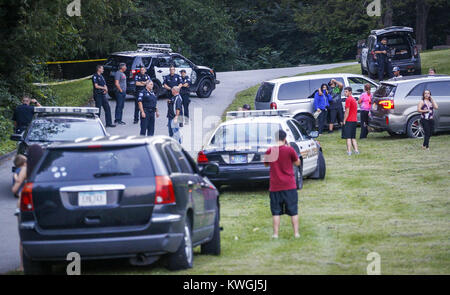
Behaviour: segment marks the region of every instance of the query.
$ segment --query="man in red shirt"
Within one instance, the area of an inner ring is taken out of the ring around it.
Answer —
[[[344,122],[344,126],[342,132],[342,138],[347,140],[347,152],[350,157],[352,154],[352,145],[354,150],[355,154],[359,154],[358,148],[356,140],[357,115],[357,104],[356,100],[352,96],[352,87],[347,87],[343,90],[346,97],[345,106]]]
[[[287,134],[282,129],[276,132],[275,137],[277,141],[277,146],[269,148],[266,152],[264,160],[265,166],[270,166],[270,202],[271,212],[273,216],[273,238],[278,238],[279,227],[280,223],[280,216],[284,214],[291,216],[291,219],[294,230],[294,234],[296,238],[300,237],[298,229],[298,199],[296,179],[294,172],[293,165],[300,166],[300,161],[298,156],[294,149],[287,144],[286,138]]]

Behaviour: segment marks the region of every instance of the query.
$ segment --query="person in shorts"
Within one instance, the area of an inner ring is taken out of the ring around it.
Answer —
[[[344,84],[340,82],[335,79],[331,79],[328,84],[330,87],[330,93],[332,100],[330,101],[328,109],[329,109],[328,113],[329,133],[332,133],[334,128],[334,124],[339,123],[343,127],[343,117],[344,117],[343,113],[342,100],[341,96],[344,86]]]
[[[347,147],[347,153],[350,157],[352,154],[352,147],[353,147],[355,154],[359,154],[358,148],[356,140],[357,115],[357,109],[358,109],[356,100],[352,96],[352,87],[347,87],[343,90],[346,97],[345,106],[344,122],[344,126],[342,132],[342,139],[346,139]]]
[[[264,161],[265,167],[270,166],[270,206],[273,219],[273,238],[278,238],[280,222],[280,216],[286,214],[290,216],[294,231],[294,237],[300,238],[298,220],[298,202],[297,185],[293,165],[300,166],[300,160],[295,150],[287,144],[286,137],[287,135],[285,131],[280,130],[276,132],[275,137],[277,145],[268,149],[265,154]]]

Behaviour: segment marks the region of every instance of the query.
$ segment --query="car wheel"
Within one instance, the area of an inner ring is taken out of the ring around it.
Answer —
[[[221,251],[221,239],[220,234],[221,230],[220,229],[219,218],[219,214],[220,214],[218,209],[217,207],[216,214],[214,224],[214,231],[212,239],[208,242],[205,243],[201,245],[201,254],[212,255],[220,255]]]
[[[51,264],[47,262],[38,261],[34,261],[29,258],[22,249],[23,264],[24,272],[25,275],[40,275],[51,274],[52,268]]]
[[[294,118],[299,122],[301,126],[303,126],[306,131],[309,132],[313,130],[314,123],[315,123],[313,118],[310,117],[305,115],[298,115]]]
[[[324,179],[326,174],[326,165],[324,157],[322,151],[319,151],[318,157],[316,170],[315,171],[310,177],[310,178],[315,179]]]
[[[184,227],[184,233],[182,241],[179,247],[175,253],[168,254],[167,261],[167,268],[170,270],[180,270],[185,269],[192,268],[193,264],[193,247],[192,242],[191,227],[190,222],[187,218]]]
[[[421,117],[418,115],[413,117],[408,121],[407,128],[407,133],[408,137],[413,138],[422,138],[424,135],[424,131],[421,123],[420,120]]]
[[[301,190],[303,187],[303,177],[302,166],[298,167],[296,167],[296,178],[297,190]]]
[[[205,79],[201,81],[197,91],[197,96],[200,98],[207,98],[211,95],[212,91],[212,84],[211,80],[207,79]]]

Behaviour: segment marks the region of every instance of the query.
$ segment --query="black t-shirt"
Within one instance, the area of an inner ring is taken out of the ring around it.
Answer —
[[[34,106],[26,105],[27,104],[22,104],[15,109],[12,120],[17,122],[17,127],[27,127],[31,122],[33,117],[34,111]]]
[[[336,86],[332,88],[331,87],[329,95],[330,94],[332,98],[332,100],[333,101],[329,102],[329,109],[337,109],[342,108],[342,99],[341,97],[342,93],[342,89],[339,88],[339,86]]]
[[[106,84],[106,82],[103,76],[98,74],[99,73],[95,73],[92,77],[92,80],[94,89],[94,93],[97,94],[103,94],[104,92],[104,90],[103,89],[99,89],[95,88],[95,84],[98,84],[100,86],[105,86]]]
[[[157,100],[156,96],[153,91],[150,92],[146,89],[145,89],[141,91],[138,96],[138,102],[142,102],[143,106],[143,108],[149,110],[153,110],[155,109],[157,104]]]
[[[182,99],[180,95],[177,95],[168,100],[168,107],[167,118],[172,119],[174,118],[176,114],[176,110],[180,110],[180,114],[182,110]]]

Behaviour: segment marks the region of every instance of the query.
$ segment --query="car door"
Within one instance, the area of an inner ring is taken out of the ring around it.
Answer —
[[[173,57],[172,55],[172,63],[175,67],[177,71],[177,74],[179,74],[179,71],[183,69],[184,70],[186,71],[186,75],[192,79],[192,67],[190,63],[184,58],[183,57],[178,55],[174,55]]]
[[[164,81],[164,77],[170,74],[170,70],[171,60],[170,56],[165,56],[161,57],[158,57],[157,61],[155,63],[154,70],[156,79],[158,79],[162,85]]]
[[[437,81],[435,82],[428,82],[425,89],[430,90],[432,97],[438,105],[438,109],[434,111],[434,115],[436,122],[435,128],[444,129],[450,129],[450,81]]]
[[[311,144],[302,134],[296,126],[300,124],[294,120],[287,120],[287,124],[295,140],[295,143],[303,160],[303,167],[302,167],[304,175],[310,173],[314,169],[316,164],[312,155],[312,148]],[[317,162],[317,157],[316,160]]]
[[[365,42],[367,42],[363,48],[362,47],[361,54],[361,64],[364,69],[367,69],[367,59],[369,51],[368,46],[369,46],[370,38]]]

